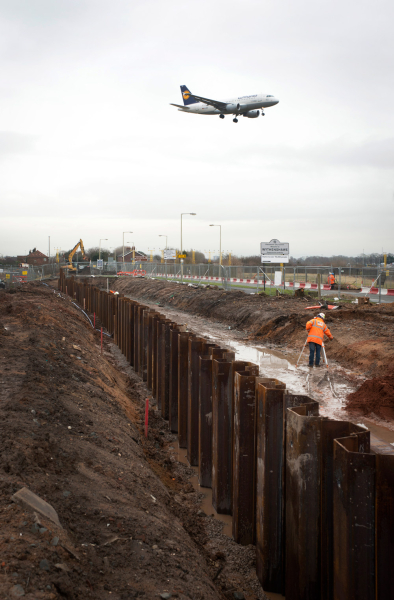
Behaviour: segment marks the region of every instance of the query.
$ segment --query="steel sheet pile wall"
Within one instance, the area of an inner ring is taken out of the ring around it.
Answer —
[[[59,288],[80,303],[89,313],[95,313],[100,323],[110,333],[130,364],[146,383],[163,418],[168,420],[171,431],[178,434],[179,446],[186,449],[189,463],[197,467],[200,485],[212,488],[213,504],[218,513],[233,515],[233,539],[240,544],[256,544],[256,570],[264,590],[284,594],[288,600],[385,600],[394,596],[394,449],[370,438],[370,432],[347,421],[335,421],[319,416],[319,404],[308,397],[289,393],[281,381],[260,377],[258,366],[244,361],[236,361],[234,354],[192,334],[154,310],[119,294],[108,293],[73,277],[67,279],[61,273]]]

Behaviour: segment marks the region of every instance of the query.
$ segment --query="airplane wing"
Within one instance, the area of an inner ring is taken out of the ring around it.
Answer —
[[[190,107],[182,105],[170,103],[170,105],[177,107],[183,110],[189,110],[190,108]]]
[[[190,96],[196,99],[197,101],[210,105],[219,110],[222,110],[226,108],[228,103],[218,101],[198,96],[194,94],[190,94]]]

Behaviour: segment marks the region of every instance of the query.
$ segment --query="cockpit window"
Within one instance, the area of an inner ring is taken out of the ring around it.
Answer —
[[[269,97],[275,97],[272,95],[267,95],[266,97],[268,98]]]

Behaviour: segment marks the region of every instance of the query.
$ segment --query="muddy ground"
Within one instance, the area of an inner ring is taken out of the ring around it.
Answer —
[[[225,291],[213,286],[209,287],[146,279],[117,279],[94,278],[86,280],[100,287],[109,287],[142,302],[175,311],[187,318],[187,314],[203,317],[205,322],[220,323],[232,329],[239,339],[247,340],[251,343],[262,344],[283,350],[300,351],[306,339],[305,323],[320,310],[309,310],[305,308],[317,304],[316,297],[297,298],[287,295],[280,296],[250,295],[240,291]],[[332,361],[348,370],[347,378],[351,377],[360,387],[345,400],[344,406],[353,417],[358,415],[369,416],[377,423],[384,423],[391,428],[394,424],[394,303],[360,305],[341,301],[339,309],[331,310],[324,309],[327,324],[334,337],[333,341],[327,340],[327,353]]]
[[[177,309],[227,324],[231,328],[244,332],[246,339],[272,344],[276,346],[301,349],[306,339],[305,323],[317,314],[318,310],[306,310],[306,306],[317,305],[316,298],[308,298],[298,299],[288,295],[275,297],[262,294],[250,295],[240,291],[224,291],[217,288],[193,287],[186,284],[167,282],[157,280],[120,278],[109,280],[109,287],[142,302],[156,303],[160,307],[173,307]],[[325,310],[327,324],[334,336],[334,341],[327,341],[327,349],[330,356],[343,366],[355,370],[368,377],[376,376],[381,377],[391,372],[394,356],[394,303],[384,304],[359,305],[347,303],[340,303],[340,310]],[[105,288],[107,284],[107,279],[103,278],[88,279],[95,285]]]
[[[101,355],[99,335],[70,299],[42,284],[30,283],[13,293],[0,290],[0,521],[0,597],[6,600],[21,597],[31,600],[63,598],[74,600],[85,598],[124,600],[134,598],[224,599],[229,598],[264,599],[264,595],[255,575],[255,547],[240,547],[221,532],[221,523],[200,510],[199,496],[189,481],[191,469],[177,461],[173,451],[175,439],[152,405],[149,412],[150,425],[148,440],[143,436],[143,410],[147,393],[145,386],[128,365],[110,339],[105,337],[104,351]],[[12,502],[11,496],[24,485],[51,504],[58,513],[62,529]]]
[[[104,354],[100,355],[99,336],[71,300],[43,284],[31,283],[13,293],[0,291],[0,509],[1,529],[0,598],[24,597],[28,600],[63,598],[117,599],[174,597],[182,599],[265,598],[255,575],[255,547],[240,547],[221,532],[221,523],[201,510],[200,497],[188,480],[194,471],[177,460],[176,441],[151,400],[149,438],[143,436],[143,412],[147,390],[109,338],[105,338]],[[224,332],[231,326],[237,339],[274,345],[284,350],[300,348],[305,340],[305,322],[314,312],[304,310],[311,301],[288,298],[271,298],[163,282],[117,280],[112,287],[140,301],[177,310],[182,315],[198,315]],[[364,383],[351,399],[354,411],[379,413],[380,407],[371,402],[371,391],[390,405],[394,382],[392,376],[394,304],[367,307],[348,305],[326,316],[335,339],[328,348],[339,363],[362,375],[376,376]],[[62,529],[11,502],[12,495],[24,485],[50,503],[58,513]],[[388,405],[381,414],[392,419]],[[106,280],[91,279],[95,284],[106,285]]]

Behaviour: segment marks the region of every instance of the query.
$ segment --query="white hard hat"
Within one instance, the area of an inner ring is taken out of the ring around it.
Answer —
[[[320,313],[316,316],[322,318],[324,321],[325,317],[325,313]]]

